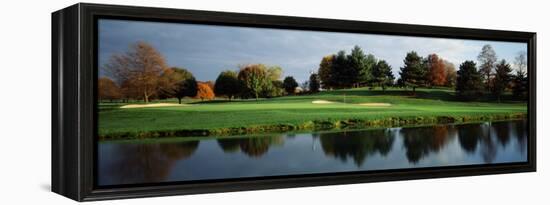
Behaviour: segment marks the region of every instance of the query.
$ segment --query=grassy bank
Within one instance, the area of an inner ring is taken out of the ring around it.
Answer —
[[[122,139],[181,136],[233,135],[250,133],[304,130],[353,129],[371,127],[391,127],[416,124],[455,123],[481,121],[488,121],[526,118],[527,107],[525,103],[517,102],[509,102],[497,103],[487,100],[476,102],[461,102],[455,99],[453,91],[444,89],[418,89],[416,96],[411,96],[409,91],[399,90],[390,90],[386,91],[362,89],[352,89],[348,90],[327,91],[316,94],[299,96],[289,96],[270,99],[235,101],[215,101],[205,102],[187,101],[188,106],[161,107],[121,109],[109,103],[100,103],[99,124],[99,139]],[[385,103],[390,106],[371,106],[367,103]],[[329,103],[316,104],[312,102],[321,100]]]

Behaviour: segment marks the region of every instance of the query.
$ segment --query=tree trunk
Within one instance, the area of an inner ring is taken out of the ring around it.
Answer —
[[[144,102],[147,103],[149,102],[147,91],[145,91],[144,94]]]
[[[491,73],[488,73],[487,76],[487,86],[486,84],[487,88],[487,91],[491,92],[491,87],[495,85],[492,84],[495,83],[491,81]]]
[[[178,98],[178,103],[181,104],[181,98]]]

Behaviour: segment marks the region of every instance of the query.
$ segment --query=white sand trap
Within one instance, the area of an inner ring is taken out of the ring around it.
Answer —
[[[187,104],[168,103],[155,103],[153,104],[131,104],[122,106],[119,108],[139,108],[156,107],[161,107],[178,106],[191,106]]]
[[[357,104],[363,106],[378,107],[387,107],[392,105],[389,103],[360,103],[362,104]]]
[[[334,103],[336,102],[324,100],[315,100],[311,102],[314,104],[329,104]]]

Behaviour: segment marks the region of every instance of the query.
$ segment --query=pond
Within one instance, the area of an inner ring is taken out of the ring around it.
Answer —
[[[215,137],[201,138],[181,138],[139,141],[106,141],[98,143],[98,186],[114,185],[235,178],[305,174],[429,167],[518,162],[527,162],[527,122],[523,120],[454,125],[434,125],[430,126],[323,132],[270,134],[250,136]]]

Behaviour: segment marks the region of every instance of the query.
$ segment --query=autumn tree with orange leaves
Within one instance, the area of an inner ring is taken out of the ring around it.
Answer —
[[[427,61],[428,70],[427,77],[428,84],[434,86],[442,86],[446,84],[447,76],[446,67],[443,59],[442,59],[436,54],[432,54],[428,56]]]
[[[203,100],[213,100],[215,96],[215,95],[212,89],[208,83],[206,82],[198,82],[197,85],[197,95],[194,97]]]

